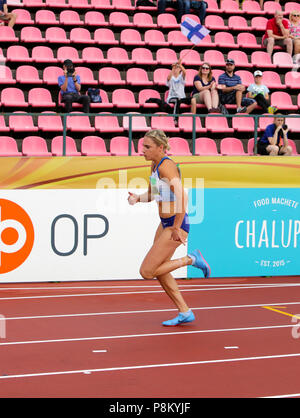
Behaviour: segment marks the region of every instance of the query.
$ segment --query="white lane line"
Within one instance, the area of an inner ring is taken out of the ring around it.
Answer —
[[[116,335],[109,336],[87,337],[70,338],[62,339],[40,340],[17,341],[11,342],[1,342],[0,347],[3,346],[21,345],[55,343],[65,342],[86,341],[117,339],[137,338],[146,337],[156,337],[189,334],[215,333],[220,332],[252,331],[263,330],[277,329],[284,328],[290,328],[295,326],[292,323],[287,325],[262,326],[256,327],[233,328],[217,329],[200,330],[190,331],[182,331],[170,332],[156,333],[138,334]]]
[[[226,346],[223,348],[228,349],[230,350],[231,349],[239,349],[239,346]]]
[[[264,360],[275,359],[280,359],[300,357],[300,353],[293,353],[291,354],[270,355],[266,356],[245,357],[239,358],[222,359],[208,360],[204,360],[189,362],[172,363],[154,364],[150,364],[144,365],[107,368],[92,369],[74,370],[52,372],[34,373],[23,374],[15,375],[10,375],[0,376],[0,379],[27,378],[30,377],[39,377],[60,375],[81,374],[87,374],[99,372],[125,371],[130,370],[137,370],[154,368],[171,367],[185,366],[196,365],[239,362],[246,361]]]
[[[53,298],[67,298],[97,296],[114,296],[127,295],[144,294],[165,293],[163,289],[158,291],[145,291],[123,292],[101,293],[66,294],[64,295],[50,295],[34,296],[12,297],[8,297],[0,298],[0,301],[13,300],[27,300]],[[260,285],[254,286],[245,286],[229,287],[225,287],[198,289],[181,289],[181,292],[196,292],[211,291],[230,290],[228,291],[236,290],[255,289],[287,287],[300,287],[300,282],[299,284],[280,285],[280,286],[276,285],[264,286]]]
[[[92,350],[93,353],[105,353],[108,351],[106,350]]]
[[[100,316],[111,315],[115,315],[138,314],[157,313],[166,312],[177,312],[177,309],[154,309],[152,310],[141,310],[127,311],[105,312],[84,313],[68,314],[61,314],[47,315],[15,317],[11,317],[5,316],[5,321],[14,320],[42,319],[80,317]],[[300,300],[299,302],[265,303],[260,304],[238,305],[212,306],[202,307],[191,307],[192,310],[209,310],[230,309],[253,308],[265,306],[271,306],[300,305]]]
[[[278,395],[266,396],[260,398],[287,398],[296,397],[300,397],[300,393],[295,393],[297,394],[290,394],[282,395]]]

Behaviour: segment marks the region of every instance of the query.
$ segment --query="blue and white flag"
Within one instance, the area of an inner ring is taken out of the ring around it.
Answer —
[[[199,44],[210,32],[208,29],[192,19],[187,17],[181,24],[181,32],[194,44]]]

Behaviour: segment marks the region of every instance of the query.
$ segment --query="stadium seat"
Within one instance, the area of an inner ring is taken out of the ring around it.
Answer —
[[[145,108],[150,109],[156,109],[158,108],[158,104],[156,103],[146,103],[147,100],[151,98],[154,98],[159,100],[161,99],[160,94],[157,90],[151,89],[143,89],[139,91],[139,95],[138,100],[139,105]]]
[[[215,41],[217,47],[222,48],[238,48],[238,45],[235,43],[234,38],[232,34],[228,32],[217,32],[215,35],[214,41]]]
[[[17,68],[16,73],[16,80],[18,83],[25,84],[43,84],[43,81],[39,78],[39,74],[37,68],[33,66],[29,65],[22,65]]]
[[[195,155],[206,156],[210,156],[219,155],[215,141],[213,139],[205,137],[199,137],[201,138],[196,138],[195,149]]]
[[[112,10],[114,8],[111,4],[111,1],[109,0],[91,0],[91,4],[92,8],[96,9],[97,10],[103,10],[101,9],[108,10]]]
[[[206,62],[210,63],[211,66],[221,66],[225,68],[225,60],[224,56],[222,52],[218,50],[206,50],[204,53],[204,57],[203,61]]]
[[[9,66],[1,65],[0,68],[0,84],[8,85],[6,84],[12,85],[16,84],[16,80],[13,77],[12,71]]]
[[[112,0],[112,7],[113,5],[114,9],[119,10],[134,11],[135,9],[135,8],[132,4],[131,0]]]
[[[189,13],[190,14],[184,14],[181,18],[181,22],[182,22],[188,18],[194,20],[194,21],[199,24],[201,23],[200,21],[200,17],[199,19],[198,15],[193,14]]]
[[[63,126],[62,121],[60,116],[55,113],[57,112],[47,111],[43,111],[38,117],[38,126],[39,130],[49,132],[62,132],[63,130]]]
[[[137,6],[136,3],[137,5],[137,0],[134,0],[135,8],[138,10],[145,10],[149,12],[155,12],[157,11],[157,7],[156,5],[152,6]]]
[[[294,67],[293,58],[286,52],[275,52],[273,55],[273,64],[280,68],[286,68],[291,69]]]
[[[150,128],[147,124],[145,116],[141,116],[142,115],[138,113],[128,112],[133,115],[137,115],[139,114],[140,116],[132,116],[131,118],[131,128],[133,132],[146,132],[150,130]],[[124,116],[123,119],[123,126],[126,131],[129,131],[129,120],[130,118],[128,116]]]
[[[129,65],[133,63],[134,62],[130,59],[129,59],[127,50],[123,48],[119,47],[112,47],[108,49],[107,54],[107,61],[111,63],[111,64],[120,65]]]
[[[106,150],[106,148],[105,143],[103,139],[97,136],[87,136],[82,139],[81,144],[81,153],[82,155],[91,156],[106,156],[111,154]]]
[[[263,11],[268,14],[274,16],[275,11],[282,11],[282,7],[278,2],[272,1],[265,1],[263,5]]]
[[[173,14],[167,13],[162,13],[157,16],[157,24],[158,28],[169,29],[177,29],[179,28],[179,24],[177,22],[176,18]]]
[[[159,65],[171,65],[177,61],[178,60],[176,52],[173,49],[169,48],[159,48],[156,53],[156,59]]]
[[[189,146],[188,141],[183,138],[179,137],[173,137],[169,138],[169,144],[170,148],[167,152],[168,155],[180,155],[191,156],[192,154],[189,148]]]
[[[225,25],[224,18],[218,15],[209,15],[205,17],[205,22],[204,26],[211,30],[223,30],[228,29],[227,25]]]
[[[154,81],[150,81],[148,77],[148,73],[145,69],[141,68],[129,68],[126,74],[126,78],[127,84],[134,86],[152,86]]]
[[[220,10],[218,6],[217,0],[206,0],[207,4],[208,4],[207,13],[220,13]]]
[[[1,133],[5,132],[9,132],[10,130],[10,129],[7,125],[6,127],[5,119],[3,115],[0,115],[0,131]]]
[[[78,12],[74,10],[64,10],[60,12],[59,21],[62,26],[74,25],[79,26],[85,24],[83,23],[85,22],[81,21],[80,16]]]
[[[260,117],[259,120],[258,124],[259,126],[259,131],[263,132],[266,128],[269,125],[273,123],[273,118],[271,117]],[[266,116],[268,115],[267,113]]]
[[[82,53],[82,58],[83,62],[91,64],[92,63],[103,64],[107,63],[107,60],[104,58],[102,50],[100,48],[92,46],[88,47],[83,48]]]
[[[16,111],[18,112],[13,112],[14,114],[10,116],[9,117],[9,126],[12,131],[17,132],[23,132],[28,131],[33,132],[38,131],[38,127],[34,126],[33,120],[32,116],[28,115],[26,112]]]
[[[170,74],[170,69],[166,68],[158,68],[154,70],[153,74],[153,78],[154,84],[158,85],[159,86],[166,86],[166,82],[169,72]]]
[[[67,39],[67,35],[65,29],[61,27],[48,27],[45,32],[45,40],[50,43],[65,44],[66,44],[70,43],[70,39]]]
[[[284,89],[287,87],[283,84],[282,84],[280,76],[276,71],[263,71],[262,83],[269,87],[268,88],[280,89]]]
[[[58,85],[58,78],[59,76],[64,75],[62,68],[55,66],[49,66],[45,68],[43,72],[43,80],[45,84],[52,85]]]
[[[242,11],[249,15],[263,15],[266,13],[262,10],[261,9],[259,3],[255,1],[249,0],[245,0],[242,4]]]
[[[53,51],[50,47],[46,46],[34,46],[32,50],[32,58],[33,62],[46,63],[57,63],[57,59],[53,56]]]
[[[180,128],[175,126],[174,122],[173,117],[169,116],[165,116],[168,114],[164,112],[157,112],[156,114],[155,112],[151,119],[151,128],[154,129],[158,129],[162,130],[166,132],[174,133],[178,133],[180,130]]]
[[[157,24],[153,22],[153,18],[151,14],[150,13],[142,12],[138,12],[133,15],[133,24],[138,28],[157,28]]]
[[[46,4],[42,1],[44,0],[23,0],[23,5],[30,8],[32,7],[37,8],[35,7],[42,8],[46,6]]]
[[[254,51],[251,55],[251,61],[252,65],[256,67],[260,70],[262,70],[266,68],[276,68],[276,65],[272,63],[272,61],[270,55],[265,51]]]
[[[257,50],[257,49],[261,49],[263,47],[259,44],[258,44],[256,36],[254,34],[246,32],[242,33],[239,33],[237,36],[237,41],[238,47],[243,48],[249,48]]]
[[[287,71],[285,75],[285,85],[290,89],[299,89],[300,83],[300,73],[295,71]]]
[[[62,46],[57,49],[57,58],[58,62],[63,63],[65,60],[67,56],[69,60],[70,58],[74,64],[83,63],[84,61],[80,58],[79,57],[78,51],[75,47],[69,46]]]
[[[91,126],[89,116],[82,112],[75,111],[70,113],[72,114],[66,118],[66,123],[67,129],[71,131],[72,132],[95,132],[95,128]]]
[[[284,4],[284,9],[285,13],[289,13],[295,10],[299,11],[300,13],[300,6],[299,2],[291,1],[289,3],[289,1]]]
[[[9,88],[4,88],[1,93],[1,102],[3,106],[10,107],[28,107],[28,104],[25,100],[24,93],[22,89],[11,87],[7,87]]]
[[[232,59],[235,61],[235,65],[238,67],[252,68],[253,66],[253,64],[248,61],[248,56],[244,51],[236,50],[232,50],[234,51],[229,51],[227,58]]]
[[[226,117],[218,116],[209,116],[211,117],[206,117],[205,122],[205,126],[208,132],[213,132],[230,133],[234,132],[234,129],[228,126],[228,122]]]
[[[254,83],[254,77],[252,73],[250,71],[246,70],[240,70],[236,71],[236,74],[240,76],[243,84],[247,87],[251,84]]]
[[[252,30],[257,31],[265,31],[268,19],[266,17],[260,16],[256,16],[251,19],[251,26]]]
[[[113,114],[108,114],[108,111],[103,114],[100,113],[97,117],[96,115],[95,118],[94,124],[96,131],[103,133],[111,132],[116,133],[120,133],[124,132],[124,128],[120,125],[117,117]]]
[[[39,25],[51,25],[51,26],[60,24],[59,23],[59,19],[58,21],[55,14],[53,10],[46,10],[40,9],[42,10],[37,10],[35,16],[35,23]]]
[[[109,108],[113,108],[113,104],[109,101],[108,95],[106,91],[102,89],[100,89],[100,96],[102,100],[102,102],[100,103],[90,103],[90,106],[93,110],[93,108],[102,109]]]
[[[120,43],[118,42],[120,41],[116,40],[114,32],[111,29],[107,28],[99,28],[95,30],[94,35],[94,42],[100,45],[117,45]]]
[[[182,116],[179,116],[178,121],[178,127],[179,127],[181,131],[189,133],[193,132],[193,118],[192,114],[188,113],[182,113]],[[202,127],[201,121],[200,117],[196,116],[195,119],[195,129],[197,133],[203,132],[201,133],[207,132],[206,128]],[[190,116],[187,115],[192,115]]]
[[[93,39],[92,38],[90,31],[86,28],[72,28],[70,32],[70,41],[71,43],[80,44],[93,44],[97,42]]]
[[[144,46],[145,44],[146,43],[142,40],[140,32],[138,30],[130,28],[125,28],[127,29],[123,29],[120,34],[120,44],[123,45]]]
[[[167,41],[166,40],[164,35],[162,31],[155,29],[150,29],[145,32],[144,37],[145,45],[148,46],[168,47],[169,46],[169,42]]]
[[[289,138],[288,143],[291,146],[292,150],[292,156],[298,156],[299,154],[297,150],[296,142],[294,140],[290,139]]]
[[[243,13],[242,9],[241,11],[238,4],[233,0],[223,0],[221,6],[221,11],[226,13],[229,14],[239,14]]]
[[[248,26],[248,23],[245,17],[241,16],[237,16],[233,15],[234,16],[230,16],[228,20],[228,26],[229,30],[242,31],[248,31],[252,29]],[[235,4],[237,5],[238,4],[234,2],[234,4]]]
[[[75,67],[76,74],[80,76],[81,85],[90,85],[94,86],[98,85],[98,81],[94,78],[93,72],[90,68],[82,66],[77,66],[79,67]]]
[[[131,90],[123,88],[125,89],[115,89],[112,93],[112,102],[115,107],[120,108],[139,108],[139,104],[135,101],[134,93]]]
[[[18,42],[19,40],[19,38],[15,36],[15,34],[14,29],[8,26],[0,26],[0,42]]]
[[[39,28],[31,26],[27,26],[29,27],[23,27],[21,30],[20,35],[20,39],[22,42],[29,43],[43,43],[47,41],[47,39],[43,38],[41,30]],[[1,35],[1,29],[0,31],[0,37]]]
[[[46,7],[53,8],[61,8],[65,9],[70,7],[66,0],[45,0],[46,6]]]
[[[33,107],[37,107],[54,108],[55,108],[57,103],[53,102],[50,91],[44,88],[33,88],[29,90],[28,95],[28,104]]]
[[[155,65],[158,63],[157,62],[153,57],[151,50],[147,48],[137,47],[139,48],[134,48],[132,51],[132,55],[131,57],[133,62],[138,65]]]
[[[118,156],[122,156],[122,155],[126,156],[129,155],[129,137],[117,136],[111,139],[110,144],[110,151],[111,155]],[[131,148],[131,155],[138,155],[135,150],[133,142],[132,141]]]
[[[222,155],[247,155],[244,151],[243,145],[241,141],[237,138],[227,137],[228,138],[223,138],[220,143],[220,151]]]
[[[108,26],[109,23],[106,21],[103,13],[99,11],[89,11],[85,13],[84,22],[85,26]]]
[[[63,154],[63,136],[57,136],[52,139],[51,146],[51,151],[54,156],[62,156]],[[82,153],[77,151],[76,144],[73,138],[68,136],[66,136],[66,156],[80,156],[81,154]]]
[[[17,143],[16,142],[14,138],[7,136],[1,136],[0,147],[0,156],[20,156],[23,154],[22,153],[18,151]]]
[[[194,77],[198,74],[198,70],[194,69],[186,69],[186,86],[188,87],[192,87],[194,82]]]
[[[291,132],[300,132],[300,129],[299,118],[287,117],[285,121]],[[288,115],[291,116],[295,116],[298,114],[294,114],[292,113]]]
[[[188,39],[181,31],[177,30],[172,30],[168,32],[167,39],[170,45],[174,47],[189,47],[193,45]]]
[[[232,126],[235,131],[240,132],[253,132],[254,130],[254,120],[253,118],[248,116],[242,117],[241,116],[239,117],[233,116],[232,119]]]
[[[182,64],[186,66],[200,66],[202,62],[200,54],[198,51],[189,49],[184,49],[180,51],[180,57],[182,61]]]
[[[39,136],[28,136],[23,139],[22,144],[22,154],[25,156],[52,156],[52,153],[48,151],[47,144],[45,139]]]
[[[12,45],[7,48],[7,52],[6,57],[7,61],[25,63],[32,62],[32,58],[29,57],[29,53],[27,48],[25,46],[19,45]]]
[[[130,22],[128,14],[124,13],[126,12],[122,12],[116,11],[118,12],[111,12],[108,20],[110,25],[116,27],[129,27],[134,26],[133,22]]]
[[[90,4],[89,4],[88,0],[68,0],[68,5],[72,8],[76,9],[80,9],[81,8],[86,9],[90,8]]]
[[[291,96],[286,92],[273,92],[271,95],[271,105],[276,107],[281,110],[289,110],[296,111],[298,110],[298,106],[293,104]]]
[[[101,67],[99,71],[99,82],[100,84],[109,85],[125,85],[126,81],[121,79],[121,74],[119,70],[117,68],[113,67]]]

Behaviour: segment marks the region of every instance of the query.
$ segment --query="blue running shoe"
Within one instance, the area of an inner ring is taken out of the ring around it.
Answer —
[[[191,254],[188,254],[188,258],[189,256],[192,260],[192,265],[202,270],[205,278],[209,278],[211,273],[211,270],[209,265],[205,260],[200,251],[197,249],[198,250],[194,250]]]
[[[175,326],[190,322],[194,321],[195,319],[195,317],[192,311],[190,310],[189,312],[185,314],[183,313],[179,313],[179,314],[176,318],[169,320],[163,322],[162,325],[167,326]]]

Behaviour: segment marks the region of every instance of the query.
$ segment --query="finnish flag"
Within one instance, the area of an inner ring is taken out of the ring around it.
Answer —
[[[202,39],[207,36],[210,32],[208,29],[192,19],[187,17],[181,24],[181,31],[193,44],[197,44],[201,43]]]

